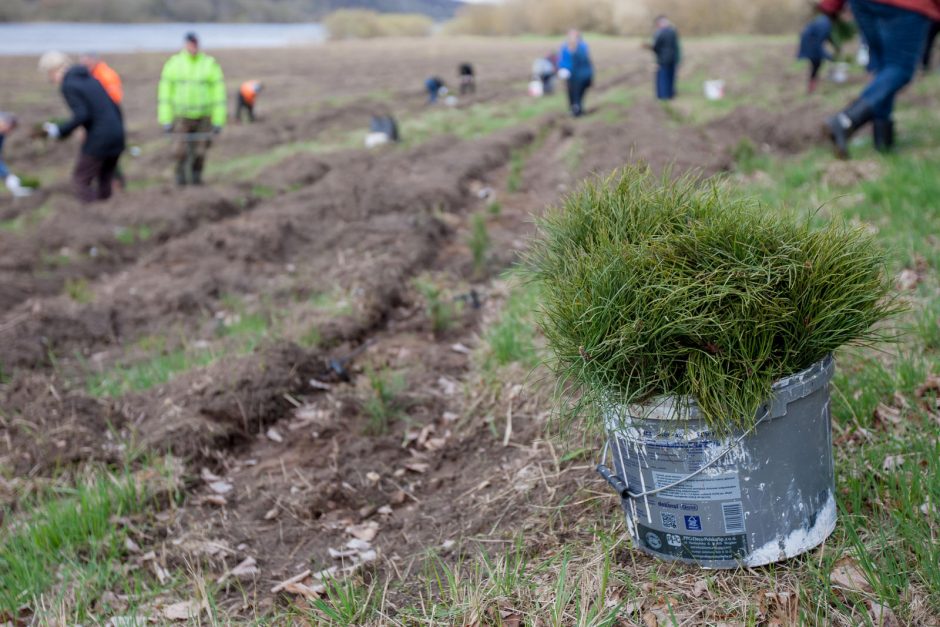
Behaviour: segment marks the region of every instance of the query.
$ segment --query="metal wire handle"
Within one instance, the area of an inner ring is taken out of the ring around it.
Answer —
[[[605,443],[602,453],[602,459],[595,469],[623,498],[629,497],[635,499],[646,497],[675,487],[693,478],[712,466],[729,453],[760,424],[769,418],[770,414],[769,410],[765,410],[764,415],[751,426],[720,454],[699,469],[680,479],[665,486],[637,493],[631,492],[625,479],[611,472],[606,465],[608,451],[610,444],[610,437]]]

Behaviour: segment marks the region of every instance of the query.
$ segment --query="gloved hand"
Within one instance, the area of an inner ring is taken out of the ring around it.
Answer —
[[[45,122],[42,127],[47,136],[50,138],[56,139],[60,137],[61,134],[59,126],[57,124],[50,122]]]
[[[216,135],[220,134],[222,131],[222,127],[220,126],[213,126],[212,129],[212,133]]]
[[[163,124],[163,131],[168,134],[173,132],[174,127],[174,123]]]
[[[5,180],[6,187],[12,194],[16,198],[24,197],[28,196],[32,193],[32,189],[21,186],[20,178],[13,174],[9,174]]]
[[[565,80],[569,79],[571,76],[571,71],[566,68],[562,68],[558,70],[558,75],[560,79]]]

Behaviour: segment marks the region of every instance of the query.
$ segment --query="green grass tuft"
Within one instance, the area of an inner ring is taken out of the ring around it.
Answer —
[[[750,426],[775,380],[804,369],[844,344],[867,344],[883,336],[872,326],[900,309],[889,297],[893,285],[886,273],[884,256],[867,231],[835,223],[813,231],[806,221],[766,210],[754,202],[725,194],[716,186],[691,179],[657,181],[646,168],[629,168],[607,180],[588,183],[540,221],[540,237],[527,257],[532,277],[541,285],[543,300],[540,322],[552,350],[560,382],[573,384],[583,392],[575,408],[599,407],[598,401],[632,404],[660,395],[693,396],[707,422],[717,432]]]
[[[486,269],[487,256],[491,243],[486,220],[486,215],[480,211],[472,215],[470,219],[470,234],[468,238],[468,245],[472,254],[474,271],[479,275],[483,275]]]
[[[363,409],[368,417],[367,433],[371,435],[383,435],[387,432],[392,421],[402,414],[402,401],[401,396],[406,388],[406,383],[403,374],[385,369],[377,371],[371,368],[366,368],[366,374],[369,385],[369,390],[362,404]]]

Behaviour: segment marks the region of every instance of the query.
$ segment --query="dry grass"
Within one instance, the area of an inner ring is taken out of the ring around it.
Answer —
[[[374,11],[355,9],[342,9],[329,14],[323,21],[324,26],[328,29],[331,38],[336,40],[387,37],[424,37],[430,34],[433,22],[429,17],[417,14],[381,14]]]
[[[611,35],[635,35],[648,33],[653,18],[660,13],[670,16],[684,35],[699,35],[721,33],[777,33],[794,32],[808,13],[806,3],[799,0],[785,0],[779,3],[768,0],[729,0],[717,3],[707,0],[643,0],[639,3],[625,0],[509,0],[503,4],[495,6],[468,5],[445,27],[447,33],[500,36],[527,33],[559,35],[571,28]]]

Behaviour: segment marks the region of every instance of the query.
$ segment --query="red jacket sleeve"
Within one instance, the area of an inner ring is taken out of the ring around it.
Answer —
[[[821,0],[817,6],[820,12],[830,16],[835,16],[840,13],[846,3],[846,0]]]

